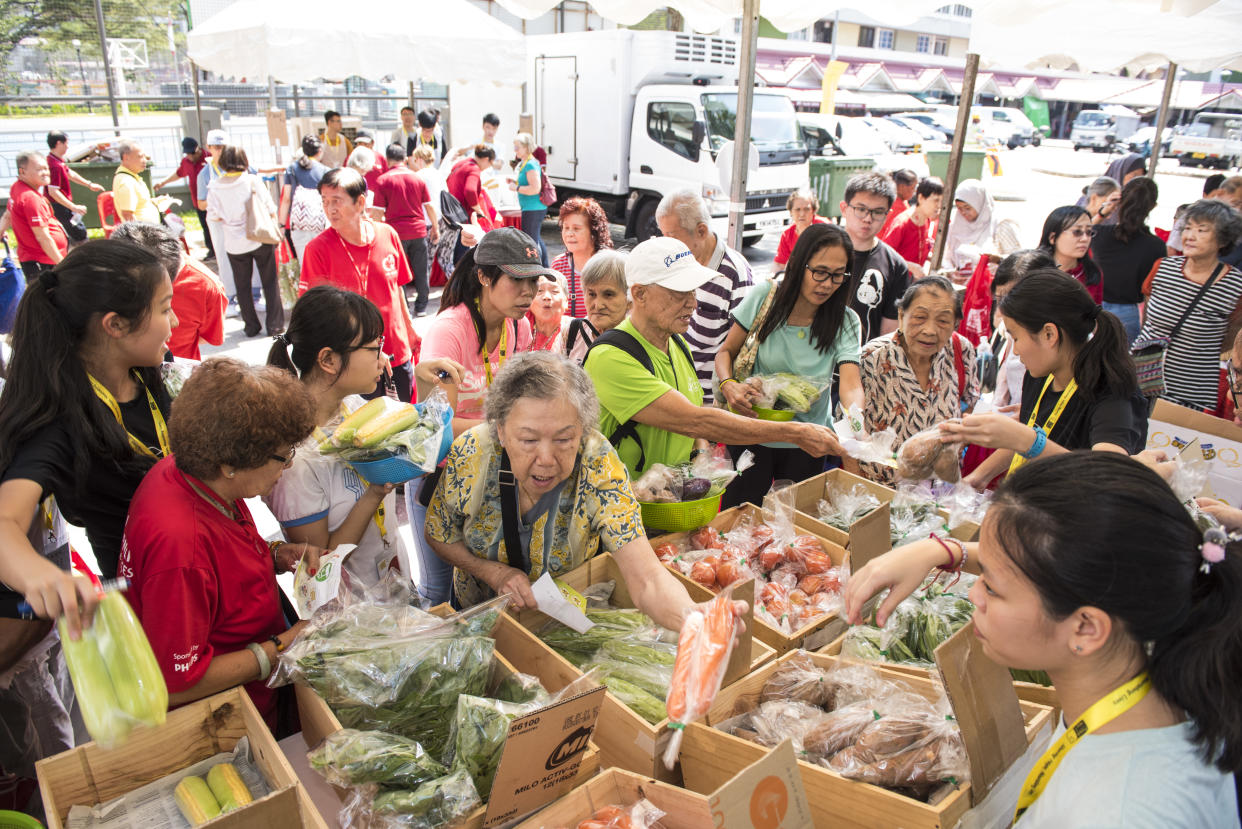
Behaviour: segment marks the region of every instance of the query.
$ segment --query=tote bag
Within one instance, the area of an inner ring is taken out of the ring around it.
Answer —
[[[264,198],[258,191],[254,179],[251,183],[251,191],[246,203],[246,239],[263,244],[279,244],[283,237],[275,220],[268,209],[269,199]]]

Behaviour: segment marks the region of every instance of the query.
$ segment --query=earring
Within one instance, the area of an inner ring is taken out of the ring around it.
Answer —
[[[1076,653],[1080,653],[1083,651],[1083,647],[1081,645],[1077,645],[1073,648]]]
[[[230,478],[231,479],[235,477],[235,472],[233,471],[229,471],[231,472],[226,473],[226,477]]]

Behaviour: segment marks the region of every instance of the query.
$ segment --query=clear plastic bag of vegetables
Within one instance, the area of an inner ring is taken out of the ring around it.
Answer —
[[[978,491],[964,481],[960,481],[936,495],[937,506],[948,512],[948,528],[951,530],[966,522],[981,523],[991,503],[992,492],[988,490]]]
[[[633,483],[634,496],[638,501],[648,503],[666,503],[698,500],[716,495],[723,491],[736,476],[753,464],[753,457],[749,452],[743,453],[735,467],[731,457],[722,446],[717,446],[712,452],[700,454],[692,462],[678,466],[654,464]]]
[[[331,784],[344,787],[375,783],[390,788],[413,789],[427,782],[446,776],[450,770],[432,757],[416,742],[400,736],[377,731],[362,731],[346,728],[330,734],[321,744],[308,753],[309,764]]]
[[[817,401],[826,388],[798,375],[790,373],[778,373],[767,375],[753,375],[744,381],[746,385],[756,390],[757,395],[753,402],[756,406],[769,409],[785,409],[800,413],[807,413]]]
[[[944,442],[941,432],[938,426],[917,433],[904,441],[897,453],[897,475],[899,479],[916,481],[928,480],[934,478],[953,484],[961,478],[960,461],[963,448],[961,444]]]
[[[590,817],[578,823],[575,829],[655,829],[666,814],[646,799],[642,799],[628,807],[616,805],[603,806],[595,810]]]
[[[826,523],[847,532],[855,522],[881,506],[879,498],[860,483],[848,489],[834,488],[829,491],[827,499],[821,499],[817,505],[819,517]]]
[[[426,473],[433,471],[446,452],[446,429],[451,436],[452,409],[444,392],[438,389],[425,400],[417,404],[402,403],[383,396],[370,401],[342,419],[329,436],[319,443],[319,452],[326,454],[336,454],[350,464],[376,462],[399,455]]]
[[[470,776],[465,770],[456,770],[442,777],[434,779],[410,789],[388,789],[372,784],[350,788],[338,818],[341,829],[437,829],[458,825],[483,804]]]
[[[352,622],[387,618],[383,608],[367,608],[364,601],[340,610],[329,624],[321,624],[318,616],[280,656],[280,664],[269,683],[274,686],[294,681],[311,686],[324,700],[346,728],[383,731],[409,737],[437,757],[443,758],[458,695],[485,693],[490,676],[495,644],[490,635],[507,600],[500,598],[448,618],[394,635],[390,629],[363,627]]]

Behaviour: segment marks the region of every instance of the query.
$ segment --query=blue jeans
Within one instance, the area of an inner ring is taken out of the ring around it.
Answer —
[[[405,497],[415,551],[419,569],[418,582],[420,595],[432,607],[449,601],[453,574],[453,567],[438,556],[424,537],[424,527],[427,509],[421,502],[420,495],[426,477],[407,484]]]
[[[538,210],[522,211],[521,218],[521,229],[536,242],[539,252],[541,262],[544,267],[548,267],[547,249],[541,237],[541,227],[546,214],[546,207]]]
[[[1128,343],[1132,343],[1138,336],[1141,326],[1138,304],[1127,304],[1104,302],[1102,308],[1118,317],[1125,328]]]

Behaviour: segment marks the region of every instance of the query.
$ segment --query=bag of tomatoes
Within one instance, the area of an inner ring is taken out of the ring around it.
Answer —
[[[576,829],[652,829],[665,814],[647,800],[643,799],[628,808],[614,805],[606,806],[596,810],[592,817],[578,823]]]

